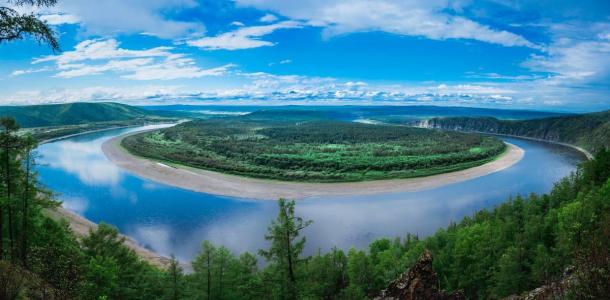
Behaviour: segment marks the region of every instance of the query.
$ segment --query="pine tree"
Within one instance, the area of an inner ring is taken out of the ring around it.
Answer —
[[[209,241],[205,241],[202,243],[202,247],[201,251],[195,259],[193,260],[192,265],[198,280],[200,283],[203,282],[203,286],[202,290],[205,290],[206,299],[213,299],[212,295],[213,273],[213,265],[216,258],[217,250]]]
[[[312,221],[305,221],[301,218],[295,216],[295,202],[282,199],[278,201],[279,207],[278,217],[272,221],[264,238],[272,243],[268,250],[259,250],[259,254],[265,258],[277,268],[280,274],[280,296],[285,299],[296,299],[298,294],[297,291],[297,278],[296,273],[300,260],[300,256],[306,241],[305,237],[298,239],[300,232],[312,223]]]

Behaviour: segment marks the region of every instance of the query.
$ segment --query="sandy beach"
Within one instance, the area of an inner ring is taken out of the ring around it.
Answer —
[[[341,183],[309,183],[287,182],[250,178],[182,166],[176,167],[132,155],[120,145],[122,139],[130,134],[116,137],[107,141],[102,145],[102,149],[107,158],[121,168],[141,177],[165,184],[193,191],[219,195],[251,199],[268,200],[275,200],[279,198],[298,199],[320,196],[365,195],[398,192],[408,192],[428,189],[464,181],[503,170],[515,164],[522,159],[524,152],[521,148],[507,143],[508,148],[499,158],[483,165],[459,171],[418,178],[383,180]]]

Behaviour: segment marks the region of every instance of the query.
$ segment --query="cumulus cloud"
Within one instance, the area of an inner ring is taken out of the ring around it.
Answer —
[[[96,86],[81,88],[58,88],[35,90],[27,90],[19,91],[10,95],[5,95],[0,99],[0,103],[7,105],[27,105],[57,103],[65,103],[85,101],[89,102],[104,101],[145,102],[149,104],[155,102],[155,99],[161,99],[168,98],[177,99],[184,90],[182,86],[172,85],[160,86],[162,85],[139,85],[130,87]]]
[[[169,80],[183,78],[197,78],[205,76],[220,76],[227,72],[233,65],[226,65],[209,69],[203,69],[197,66],[194,60],[182,54],[172,53],[173,47],[161,47],[139,50],[133,50],[121,48],[116,40],[112,39],[101,40],[86,40],[76,45],[75,50],[63,52],[59,55],[47,56],[33,60],[34,64],[49,62],[54,62],[57,72],[55,77],[68,78],[101,74],[108,72],[120,73],[121,78],[137,80]],[[18,70],[16,75],[24,74],[28,71]]]
[[[196,0],[158,0],[138,1],[108,0],[91,2],[79,0],[63,0],[58,2],[57,6],[46,10],[53,13],[46,17],[49,22],[62,23],[79,22],[82,28],[87,34],[107,36],[122,33],[145,33],[163,38],[180,38],[195,33],[202,33],[206,28],[199,22],[190,22],[173,20],[168,16],[168,12],[178,12],[185,9],[197,8],[198,4]],[[58,12],[63,13],[58,16]]]
[[[576,35],[560,35],[549,45],[544,53],[540,54],[532,54],[528,60],[522,64],[533,71],[550,73],[552,75],[546,81],[547,83],[573,85],[589,85],[593,86],[610,85],[610,39],[606,38],[606,35],[610,35],[610,22],[604,26],[599,26],[601,31],[591,30],[589,36],[584,36],[579,33]]]
[[[207,50],[234,50],[255,48],[274,45],[274,43],[269,41],[263,40],[261,38],[272,33],[277,30],[284,29],[292,29],[304,27],[303,26],[302,22],[290,21],[284,21],[273,24],[257,26],[241,27],[235,30],[211,37],[205,37],[188,41],[187,42],[188,45]]]
[[[278,17],[272,14],[267,14],[265,15],[259,19],[260,22],[269,23],[274,22],[278,20]]]
[[[69,14],[58,13],[54,13],[52,14],[44,14],[40,16],[41,20],[46,22],[50,25],[75,24],[76,24],[80,22],[80,20],[77,16]]]
[[[310,24],[325,27],[324,33],[328,36],[355,32],[382,31],[402,35],[419,36],[437,40],[452,39],[469,39],[508,46],[521,46],[538,48],[538,46],[519,35],[503,30],[494,29],[489,26],[478,23],[463,16],[459,15],[467,1],[430,0],[426,1],[384,0],[333,0],[323,1],[313,0],[295,1],[273,0],[235,0],[238,5],[254,7],[260,9],[273,11],[295,20],[306,20]]]
[[[577,107],[581,110],[589,110],[607,106],[604,96],[605,92],[592,89],[573,89],[569,87],[546,84],[536,81],[457,83],[375,84],[359,81],[345,81],[335,78],[292,75],[276,75],[262,72],[244,73],[233,71],[232,76],[240,77],[245,84],[217,88],[212,85],[205,87],[161,86],[107,87],[103,86],[78,89],[55,89],[17,92],[0,98],[0,102],[8,104],[24,104],[84,101],[113,101],[137,104],[201,104],[258,105],[321,104],[326,105],[451,105],[516,108],[538,108],[542,106],[569,107]]]
[[[608,109],[608,93],[610,85],[610,41],[606,37],[610,32],[610,23],[572,23],[567,22],[559,24],[554,23],[541,25],[551,33],[551,41],[542,52],[531,55],[522,65],[530,70],[532,74],[512,78],[508,77],[515,89],[519,91],[521,101],[530,105],[564,107],[576,108],[580,110],[601,109]]]

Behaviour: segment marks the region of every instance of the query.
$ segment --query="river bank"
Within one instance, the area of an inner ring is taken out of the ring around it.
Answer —
[[[81,238],[89,234],[90,231],[96,229],[98,225],[95,223],[85,218],[62,207],[58,207],[53,209],[47,209],[45,212],[49,217],[55,220],[63,219],[68,221],[70,229],[72,230],[77,237]],[[125,238],[124,243],[125,246],[131,249],[142,259],[155,266],[162,268],[167,268],[170,263],[170,259],[155,253],[139,245],[136,241],[129,237],[121,234],[121,237]]]
[[[400,192],[408,192],[434,188],[490,174],[507,168],[515,164],[523,158],[524,152],[521,148],[507,142],[507,150],[495,160],[480,166],[458,171],[430,176],[415,178],[339,183],[311,183],[285,182],[250,178],[226,174],[183,166],[170,165],[135,156],[131,154],[121,146],[121,140],[130,134],[111,138],[102,145],[102,150],[108,159],[119,167],[144,178],[169,185],[193,191],[225,196],[263,200],[275,200],[279,198],[300,199],[311,197],[322,196],[363,195]]]

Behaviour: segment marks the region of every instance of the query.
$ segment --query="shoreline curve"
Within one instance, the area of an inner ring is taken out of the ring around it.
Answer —
[[[122,139],[128,136],[143,132],[139,131],[112,138],[102,144],[102,150],[105,156],[118,167],[140,177],[171,186],[193,191],[223,196],[261,200],[276,200],[280,198],[295,199],[302,199],[312,197],[327,196],[367,195],[400,192],[410,192],[424,190],[469,180],[503,170],[512,166],[521,160],[524,155],[524,150],[517,146],[506,142],[507,150],[494,160],[482,165],[458,171],[422,177],[399,179],[391,179],[357,182],[333,183],[316,183],[288,182],[251,178],[227,174],[184,166],[174,167],[152,160],[133,155],[121,146]]]
[[[69,227],[75,235],[79,238],[87,236],[90,230],[95,230],[98,225],[82,216],[63,207],[60,206],[55,208],[45,209],[44,211],[46,215],[55,220],[64,219],[68,221]],[[138,257],[154,266],[164,269],[168,268],[170,264],[170,259],[142,246],[132,238],[121,233],[119,237],[124,238],[123,245],[134,251]]]

